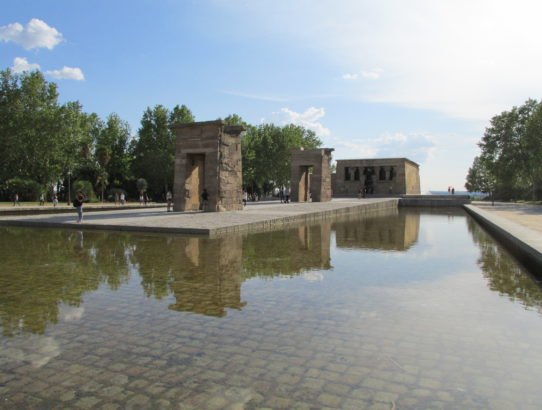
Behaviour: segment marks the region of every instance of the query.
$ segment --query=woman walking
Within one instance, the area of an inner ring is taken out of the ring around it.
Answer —
[[[76,209],[78,217],[76,222],[79,223],[83,220],[83,210],[84,196],[82,192],[77,192],[75,198],[73,202],[73,205]]]

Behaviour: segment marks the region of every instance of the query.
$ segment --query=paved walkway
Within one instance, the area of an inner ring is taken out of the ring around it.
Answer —
[[[536,205],[505,203],[496,203],[492,207],[491,203],[481,202],[474,202],[470,205],[464,206],[470,213],[493,233],[529,267],[532,272],[538,275],[542,275],[542,206]]]
[[[496,202],[494,206],[487,202],[472,202],[472,205],[491,213],[491,214],[496,215],[523,226],[529,229],[542,233],[542,205],[519,204]]]
[[[219,213],[191,212],[167,212],[165,207],[160,208],[118,209],[99,212],[85,213],[83,222],[79,224],[75,222],[76,216],[74,211],[70,214],[51,214],[7,216],[0,216],[0,225],[8,225],[42,227],[48,227],[123,230],[146,232],[166,232],[196,234],[203,234],[214,236],[237,231],[246,231],[276,229],[287,224],[303,221],[319,219],[352,212],[370,212],[388,208],[397,208],[398,198],[369,198],[365,199],[341,198],[330,202],[316,203],[296,203],[282,204],[276,201],[249,203],[243,211],[223,212]]]

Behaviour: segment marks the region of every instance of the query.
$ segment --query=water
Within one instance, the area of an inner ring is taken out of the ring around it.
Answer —
[[[294,226],[290,230],[213,239],[177,236],[0,228],[0,408],[325,408],[487,408],[504,409],[539,408],[542,397],[539,382],[542,377],[542,292],[533,280],[463,210],[451,209],[441,211],[403,210],[365,219],[350,217],[318,224]]]

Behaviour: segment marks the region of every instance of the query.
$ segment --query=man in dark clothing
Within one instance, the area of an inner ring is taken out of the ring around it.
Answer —
[[[206,211],[208,206],[208,201],[209,195],[206,189],[205,187],[201,195],[202,202],[201,205],[201,209],[204,211]]]

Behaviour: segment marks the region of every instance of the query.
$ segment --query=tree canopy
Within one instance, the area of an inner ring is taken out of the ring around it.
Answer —
[[[497,198],[504,199],[542,199],[542,104],[530,98],[522,105],[511,109],[493,117],[479,144],[481,155],[475,158],[467,176],[466,189],[494,193]]]
[[[125,191],[136,198],[142,190],[136,181],[145,180],[145,190],[153,200],[161,200],[173,184],[175,136],[169,127],[173,124],[195,122],[195,117],[186,105],[177,105],[171,110],[162,105],[147,108],[143,113],[137,135],[132,137],[129,125],[115,113],[110,113],[104,121],[97,114],[84,112],[81,104],[75,100],[60,105],[57,85],[46,80],[39,71],[16,74],[8,69],[0,72],[0,198],[5,200],[16,192],[23,196],[23,200],[36,200],[40,193],[56,193],[67,196],[68,188],[81,187],[95,192],[104,200],[113,196],[113,192]],[[297,125],[278,126],[273,124],[250,125],[237,114],[230,114],[224,120],[227,125],[243,125],[246,129],[242,136],[243,185],[248,191],[261,194],[274,188],[289,185],[291,147],[317,148],[322,143],[313,131]],[[95,198],[94,192],[89,192],[87,198]],[[527,133],[533,134],[528,127]]]

